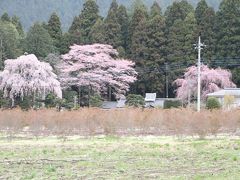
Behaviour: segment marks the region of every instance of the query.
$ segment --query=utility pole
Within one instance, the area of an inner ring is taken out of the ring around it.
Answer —
[[[169,90],[168,92],[169,88],[169,84],[168,80],[169,82],[168,77],[168,64],[166,61],[165,66],[166,70],[165,68],[166,72],[165,73],[166,78],[165,76],[166,80],[166,91],[165,89],[166,93],[166,97],[168,100],[169,96]]]
[[[198,49],[198,64],[197,62],[198,66],[198,85],[197,92],[198,90],[197,95],[197,111],[200,112],[201,108],[201,51],[205,45],[201,43],[201,37],[199,36],[198,44],[196,45],[196,49]]]

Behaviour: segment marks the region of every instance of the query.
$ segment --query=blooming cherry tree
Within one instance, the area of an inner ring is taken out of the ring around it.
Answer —
[[[10,97],[13,101],[14,98],[19,96],[23,98],[25,96],[31,95],[35,95],[44,96],[51,92],[55,94],[60,98],[62,98],[62,93],[60,83],[57,79],[57,75],[52,72],[52,68],[49,64],[44,62],[40,62],[35,55],[31,54],[29,55],[25,55],[21,56],[16,59],[10,59],[5,61],[5,66],[4,70],[0,74],[0,88],[4,93],[4,97]]]
[[[220,68],[214,69],[210,69],[208,66],[205,65],[201,66],[201,93],[202,99],[206,99],[207,94],[210,93],[217,91],[221,89],[226,88],[236,87],[236,85],[231,81],[232,75],[228,70],[225,70]],[[177,92],[177,97],[181,99],[186,102],[189,98],[190,97],[196,98],[197,96],[197,68],[196,66],[192,66],[187,69],[185,73],[183,78],[178,79],[174,81],[174,83],[177,87],[176,94]]]
[[[60,72],[60,77],[63,87],[68,87],[75,86],[80,87],[85,86],[89,86],[96,92],[103,94],[107,92],[108,87],[111,87],[115,96],[119,98],[126,93],[129,89],[129,84],[137,80],[136,79],[137,73],[132,66],[136,65],[131,61],[124,59],[118,59],[118,53],[113,47],[109,45],[99,44],[95,44],[91,45],[74,45],[70,47],[70,52],[62,56],[62,61],[59,65],[58,68]]]

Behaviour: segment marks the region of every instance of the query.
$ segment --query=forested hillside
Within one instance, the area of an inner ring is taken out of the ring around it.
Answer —
[[[15,15],[20,17],[21,21],[23,25],[24,29],[28,29],[34,22],[39,21],[47,21],[52,13],[56,11],[59,15],[62,22],[63,30],[67,30],[71,23],[74,17],[79,14],[83,6],[84,0],[0,0],[0,14],[7,12],[11,16]],[[99,7],[100,14],[103,16],[106,16],[109,6],[110,8],[111,0],[97,0]],[[163,10],[164,10],[176,0],[156,0],[160,5]],[[130,12],[131,10],[133,0],[118,0],[118,3],[125,5]],[[207,0],[208,4],[216,9],[217,9],[221,0]],[[153,4],[154,0],[142,0],[149,8]],[[188,0],[195,8],[199,0]]]
[[[219,9],[215,10],[207,4],[206,0],[201,0],[195,7],[185,0],[177,1],[170,5],[164,13],[158,2],[153,2],[151,5],[147,6],[138,1],[130,8],[120,5],[117,0],[113,0],[110,7],[105,9],[107,15],[103,18],[100,12],[99,4],[102,8],[104,1],[100,1],[97,5],[95,0],[87,0],[83,5],[82,10],[75,8],[66,5],[65,9],[76,9],[76,15],[73,19],[69,17],[70,27],[68,31],[63,31],[61,19],[58,17],[67,11],[63,10],[61,14],[53,13],[42,23],[38,23],[32,19],[30,29],[24,32],[22,26],[22,21],[16,16],[10,16],[6,12],[1,16],[0,25],[0,38],[2,46],[0,49],[0,70],[4,69],[4,60],[9,59],[16,58],[25,52],[34,54],[40,59],[50,63],[54,67],[58,66],[59,62],[59,54],[64,54],[69,52],[69,47],[74,44],[85,45],[98,43],[111,45],[115,49],[117,49],[121,58],[132,60],[135,64],[135,68],[138,73],[137,81],[131,86],[130,93],[143,95],[147,92],[157,92],[159,97],[169,96],[174,98],[176,86],[172,83],[177,79],[182,77],[186,68],[196,64],[197,52],[193,46],[200,35],[205,45],[202,54],[203,63],[212,68],[220,67],[231,70],[233,77],[233,82],[240,87],[240,70],[239,66],[240,54],[239,30],[240,24],[240,0],[223,0],[219,7]],[[41,6],[43,1],[38,0],[29,10],[39,15],[46,13],[40,11],[37,5]],[[46,11],[52,6],[46,6],[47,2],[44,7]]]

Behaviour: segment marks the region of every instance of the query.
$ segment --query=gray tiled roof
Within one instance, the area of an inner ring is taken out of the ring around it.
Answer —
[[[101,107],[104,109],[112,109],[117,108],[117,100],[116,102],[114,101],[104,101]]]
[[[225,95],[229,95],[237,97],[238,95],[240,98],[240,89],[238,88],[225,88],[227,89],[223,89],[216,92],[207,94],[207,96],[214,97],[224,97]]]

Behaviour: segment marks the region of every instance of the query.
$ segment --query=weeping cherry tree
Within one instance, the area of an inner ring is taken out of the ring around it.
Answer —
[[[208,93],[216,92],[217,91],[224,88],[229,88],[236,87],[236,85],[232,82],[231,77],[232,79],[232,75],[230,71],[219,68],[215,69],[212,69],[205,65],[204,64],[201,68],[201,96],[203,100],[205,100],[207,96]],[[191,98],[196,99],[197,95],[197,67],[195,66],[190,66],[186,71],[183,78],[180,78],[174,81],[174,83],[177,87],[176,93],[178,98],[182,99],[185,102],[190,101]]]
[[[43,98],[49,93],[54,93],[57,97],[62,98],[62,91],[60,86],[60,82],[57,80],[57,76],[52,72],[52,68],[49,64],[44,62],[40,62],[35,55],[31,54],[29,55],[23,55],[15,59],[9,59],[4,62],[5,66],[4,70],[0,74],[0,90],[3,91],[4,97],[8,97],[12,99],[12,105],[14,105],[14,99],[18,97],[22,98],[26,96],[33,96],[35,101],[35,96],[39,96]]]

